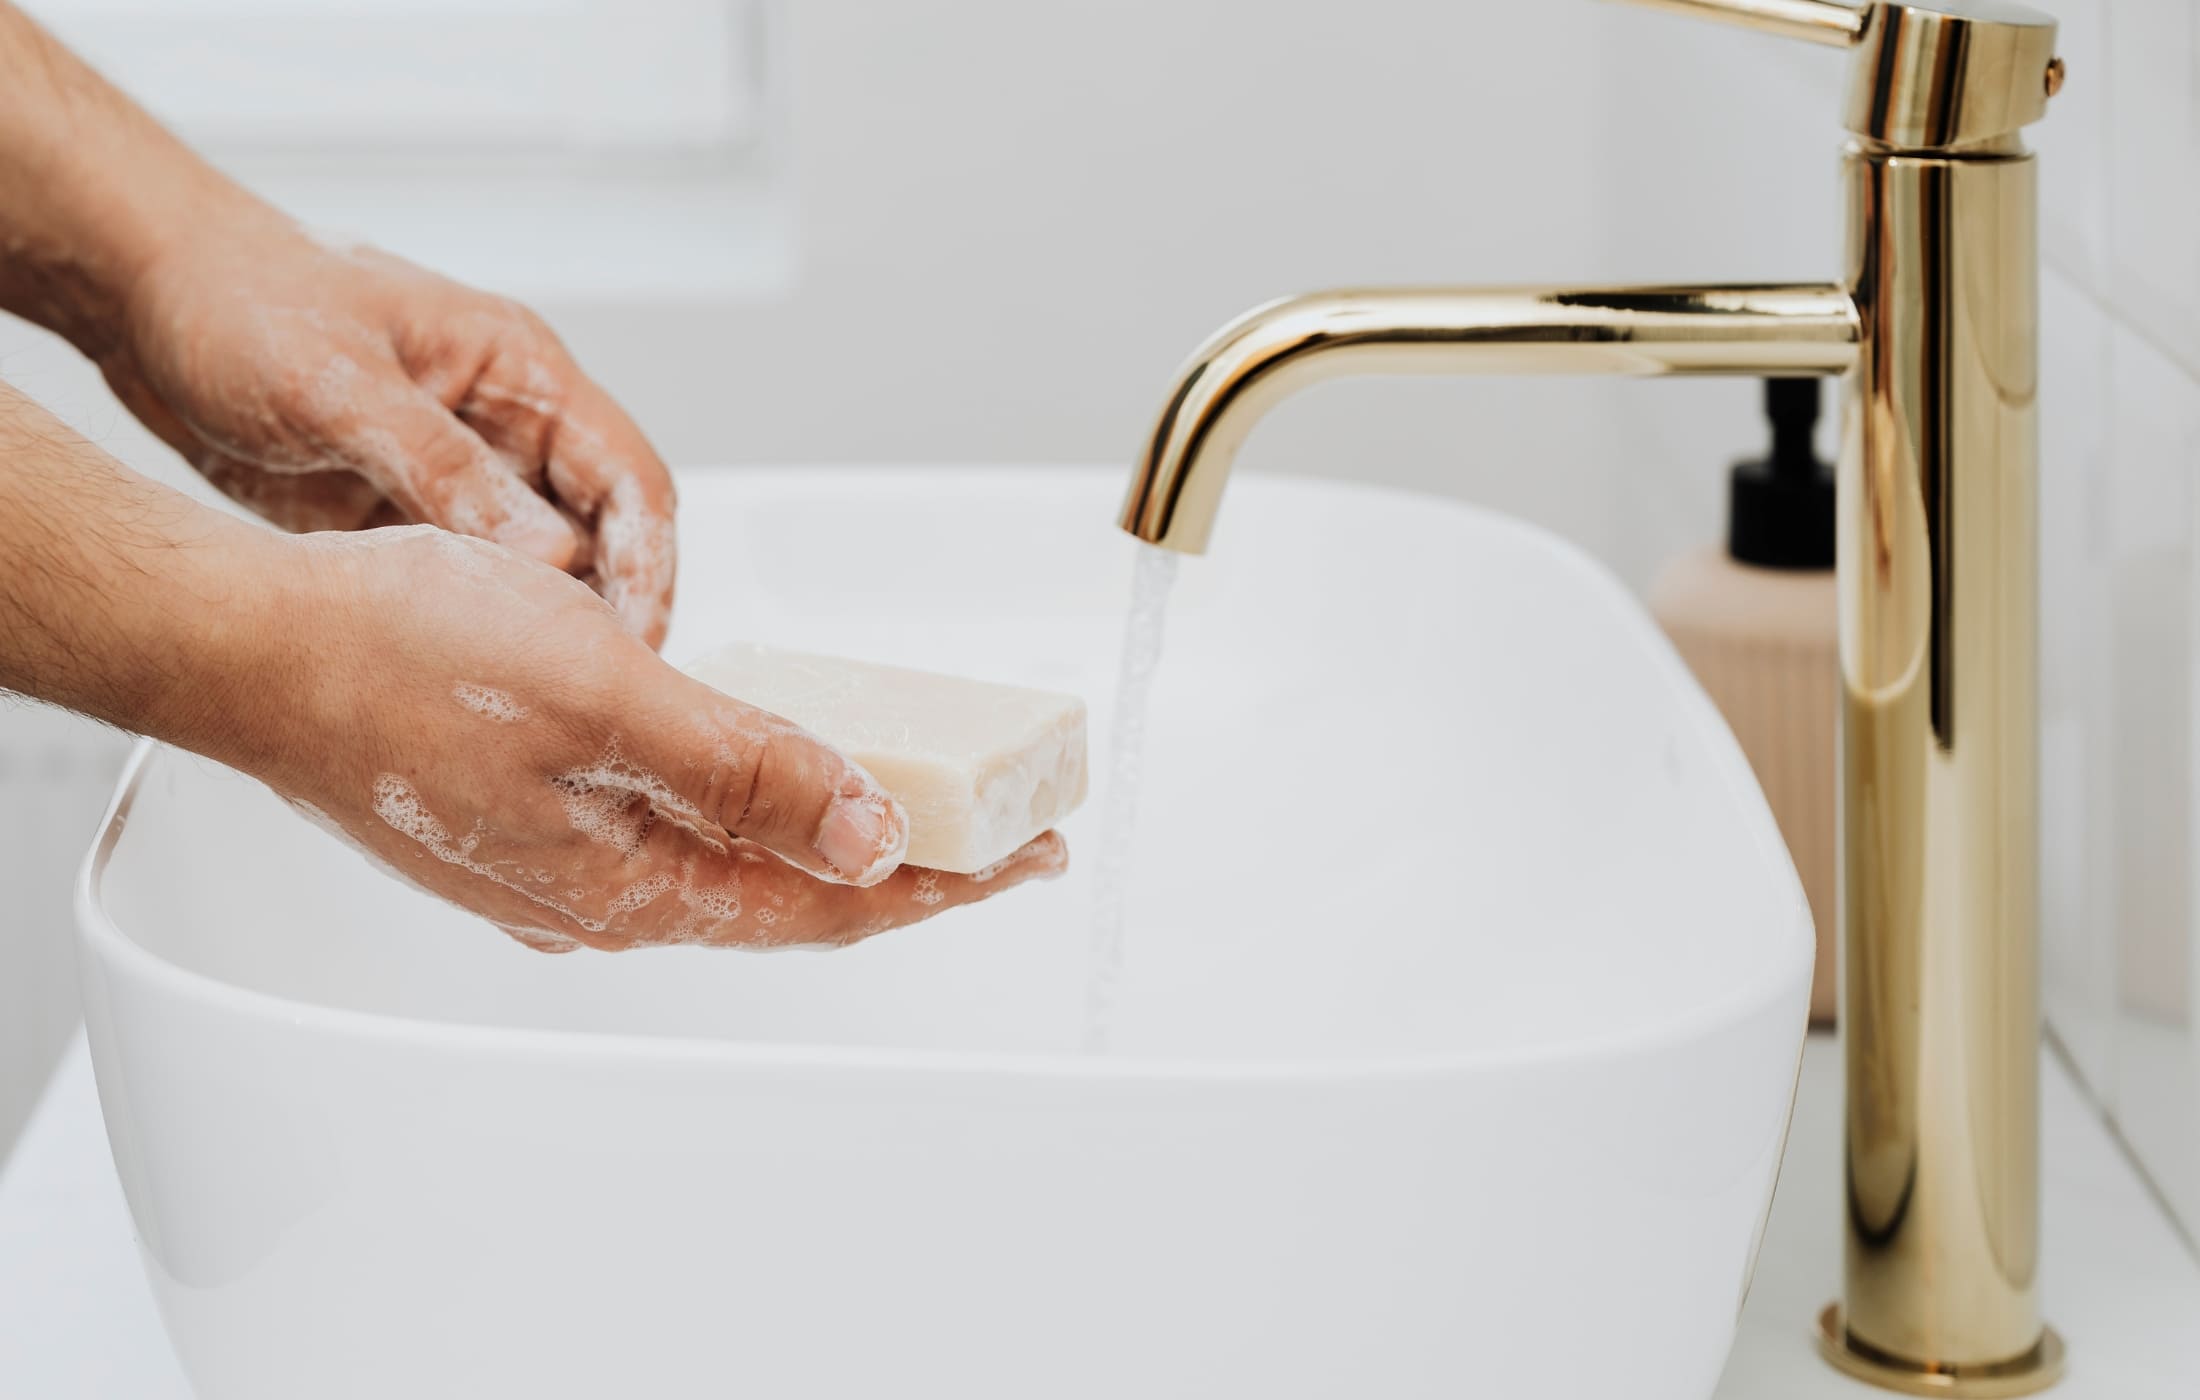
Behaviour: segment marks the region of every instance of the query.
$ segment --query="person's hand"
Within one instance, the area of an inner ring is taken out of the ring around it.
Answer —
[[[44,324],[84,350],[139,418],[226,492],[302,538],[259,530],[144,481],[0,385],[0,684],[202,753],[253,775],[405,877],[542,948],[846,943],[1063,869],[1066,852],[1052,833],[970,877],[903,868],[907,818],[866,773],[807,734],[679,674],[654,656],[668,619],[675,565],[670,478],[643,437],[533,314],[374,252],[320,243],[204,163],[10,6],[0,2],[0,67],[12,84],[0,111],[0,307]]]
[[[1067,854],[1057,834],[1045,834],[990,870],[967,876],[899,866],[908,841],[905,813],[860,767],[788,722],[730,699],[675,670],[621,629],[607,605],[576,580],[496,546],[419,526],[289,540],[317,637],[295,643],[314,663],[270,666],[262,750],[242,764],[309,815],[333,827],[398,875],[485,917],[525,944],[545,951],[675,944],[785,946],[845,944],[1062,871]]]
[[[582,577],[600,590],[628,630],[655,647],[668,624],[674,577],[673,487],[661,461],[632,421],[578,367],[553,333],[532,312],[369,249],[329,247],[242,195],[214,200],[211,214],[185,222],[133,271],[118,326],[98,358],[112,387],[135,414],[227,494],[289,531],[345,530],[413,521],[492,540]]]
[[[674,578],[673,493],[667,472],[643,436],[531,311],[370,250],[319,241],[201,159],[9,5],[0,4],[0,67],[12,85],[0,136],[0,307],[57,331],[97,363],[128,408],[222,490],[279,525],[298,532],[420,522],[499,542],[594,583],[633,634],[658,645],[668,621]]]

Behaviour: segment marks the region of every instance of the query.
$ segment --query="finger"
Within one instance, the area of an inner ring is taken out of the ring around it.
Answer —
[[[548,482],[557,499],[578,516],[591,522],[598,587],[630,631],[654,647],[660,645],[670,621],[677,568],[675,526],[676,495],[668,470],[633,422],[597,387],[583,379],[572,391],[565,413],[548,442]]]
[[[569,516],[583,523],[582,538],[594,551],[593,572],[597,587],[631,632],[657,647],[669,623],[677,567],[673,523],[675,500],[670,474],[638,428],[597,385],[588,379],[546,329],[529,321],[520,345],[498,352],[458,397],[454,411],[522,478],[546,484]]]
[[[455,398],[437,395],[498,454],[509,470],[535,485],[544,485],[550,438],[563,413],[566,377],[551,367],[550,360],[568,363],[559,346],[545,350],[526,335],[518,345],[499,346],[470,382],[464,383]]]
[[[875,884],[888,876],[905,856],[909,829],[905,811],[868,772],[823,741],[778,716],[750,707],[662,665],[649,669],[656,684],[618,702],[632,737],[625,748],[613,747],[595,764],[558,776],[568,807],[616,791],[646,795],[659,813],[707,837],[749,839],[822,880],[855,885]]]
[[[436,399],[407,382],[367,421],[371,424],[329,448],[379,487],[412,519],[500,544],[564,570],[570,567],[580,542],[568,520],[547,500],[504,466],[493,450]]]
[[[1055,880],[1067,871],[1068,851],[1062,836],[1050,830],[994,865],[968,875],[903,866],[890,880],[866,889],[824,886],[790,872],[772,883],[776,886],[799,881],[790,902],[794,912],[772,920],[753,941],[762,946],[846,946],[887,931],[911,925],[1030,882]]]
[[[988,869],[966,875],[905,867],[886,882],[867,888],[827,884],[747,843],[713,851],[683,833],[675,839],[687,844],[679,854],[664,850],[646,874],[612,896],[616,912],[585,940],[606,950],[683,944],[754,948],[843,947],[1035,881],[1057,878],[1067,867],[1067,848],[1058,833],[1048,832]]]
[[[579,939],[553,929],[514,924],[497,923],[496,927],[515,941],[535,952],[553,955],[574,952],[585,946]]]

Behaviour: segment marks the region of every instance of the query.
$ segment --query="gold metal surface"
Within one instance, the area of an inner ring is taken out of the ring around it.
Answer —
[[[2060,81],[2053,54],[2056,29],[2052,18],[2009,0],[1940,0],[1936,3],[1874,3],[1858,6],[1827,0],[1628,0],[1642,6],[1734,24],[1790,38],[1853,49],[1843,115],[1844,125],[1855,135],[1907,150],[1945,150],[1991,142],[2011,135],[2042,116]]]
[[[1720,21],[1786,37],[1844,48],[1854,43],[1863,31],[1866,13],[1857,6],[1830,0],[1629,0],[1638,5],[1704,19]]]
[[[1910,1395],[1949,1397],[1953,1400],[1983,1400],[2030,1395],[2053,1385],[2061,1379],[2065,1356],[2063,1340],[2050,1328],[2044,1329],[2034,1349],[2009,1361],[1980,1366],[1927,1369],[1879,1353],[1852,1338],[1844,1325],[1840,1304],[1828,1304],[1818,1317],[1817,1336],[1820,1352],[1833,1366],[1858,1380]]]
[[[1855,145],[1845,159],[1851,208],[1847,273],[1864,330],[1846,414],[1836,502],[1843,692],[1841,841],[1847,1122],[1846,1334],[1874,1353],[1940,1369],[1994,1365],[2031,1352],[2042,1336],[2037,1304],[2036,306],[2035,177],[2028,155],[1897,155]]]
[[[1304,296],[1259,308],[1217,333],[1185,366],[1143,453],[1120,517],[1124,528],[1147,542],[1194,554],[1205,550],[1228,472],[1247,433],[1277,402],[1313,382],[1346,375],[1531,373],[1827,375],[1843,373],[1854,363],[1857,317],[1848,292],[1831,284],[1798,286],[1352,290]]]
[[[1870,10],[1851,65],[1843,123],[1851,133],[1885,145],[1915,151],[1952,149],[2007,138],[2046,113],[2057,26],[2048,16],[2004,0],[1973,0],[1942,5],[1875,4]]]
[[[2018,130],[2041,115],[2061,78],[2052,20],[2002,0],[1848,6],[1804,0],[1638,0],[1850,48],[1847,257],[1840,285],[1352,291],[1297,298],[1257,310],[1218,334],[1182,369],[1134,474],[1120,523],[1140,539],[1187,553],[1205,550],[1229,469],[1247,433],[1278,400],[1319,379],[1365,373],[1845,374],[1848,378],[1836,505],[1842,677],[1840,900],[1847,1104],[1845,1293],[1823,1320],[1825,1355],[1850,1375],[1925,1396],[2007,1396],[2044,1388],[2060,1376],[2063,1346],[2038,1316],[2037,291],[2035,172]]]

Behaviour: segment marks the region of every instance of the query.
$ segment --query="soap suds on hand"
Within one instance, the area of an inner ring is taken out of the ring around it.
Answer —
[[[468,682],[459,682],[454,686],[453,697],[464,709],[493,722],[509,724],[525,719],[529,713],[528,709],[507,693],[490,687]]]

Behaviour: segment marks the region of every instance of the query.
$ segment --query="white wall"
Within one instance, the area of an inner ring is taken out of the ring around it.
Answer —
[[[1348,5],[1169,0],[1034,5],[1007,0],[912,6],[877,0],[810,0],[794,9],[792,116],[801,228],[801,284],[784,300],[732,309],[556,306],[557,319],[678,460],[1128,460],[1176,363],[1212,328],[1245,306],[1299,289],[1341,282],[1580,277],[1598,270],[1598,196],[1585,172],[1599,122],[1571,85],[1600,7],[1384,0]],[[1369,474],[1454,486],[1599,541],[1613,528],[1609,498],[1579,473],[1605,471],[1603,426],[1567,388],[1422,383],[1338,385],[1289,406],[1248,450],[1253,468]]]
[[[2092,1086],[2189,1229],[2200,1231],[2200,904],[2194,897],[2196,822],[2194,667],[2200,660],[2194,555],[2195,471],[2200,468],[2200,4],[2179,0],[2063,0],[2071,78],[2052,126],[2042,128],[2047,274],[2043,287],[2048,474],[2045,483],[2046,772],[2067,808],[2049,798],[2048,896],[2061,913],[2048,942],[2050,1017]]]
[[[1594,6],[1604,58],[1598,170],[1608,212],[1600,226],[1603,258],[1625,276],[1661,281],[1839,280],[1843,213],[1837,163],[1844,142],[1835,95],[1845,59],[1832,50],[1617,6]],[[1616,566],[1640,585],[1662,564],[1723,530],[1729,464],[1764,447],[1760,385],[1746,379],[1634,383],[1624,395],[1625,439],[1637,464],[1616,479],[1614,499],[1631,528],[1610,546]],[[1837,417],[1830,394],[1821,417],[1822,439],[1829,459],[1837,437]]]

